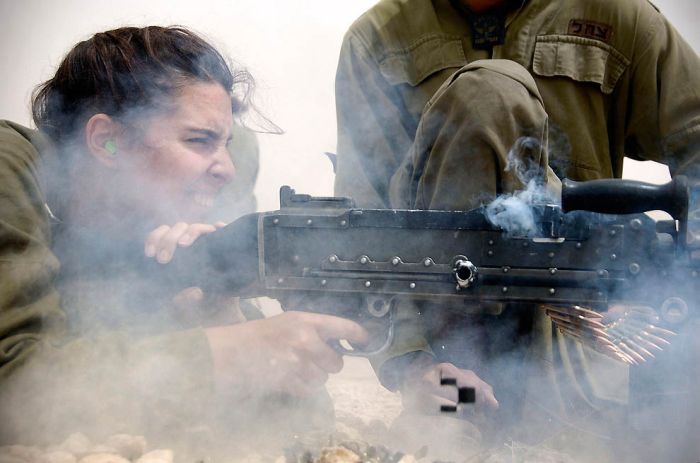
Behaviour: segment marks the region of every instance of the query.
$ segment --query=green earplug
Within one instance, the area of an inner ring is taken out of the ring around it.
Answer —
[[[110,139],[105,142],[104,147],[106,151],[113,155],[117,153],[117,147],[115,142],[111,139]]]

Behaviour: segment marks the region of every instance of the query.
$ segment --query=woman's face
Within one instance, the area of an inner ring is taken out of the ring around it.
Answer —
[[[198,82],[183,87],[168,105],[168,109],[139,119],[139,126],[128,130],[125,134],[128,140],[124,151],[120,145],[118,155],[122,164],[121,177],[127,179],[122,188],[133,189],[122,193],[131,198],[131,206],[153,220],[153,225],[170,224],[181,221],[192,223],[202,221],[221,188],[233,179],[234,169],[227,147],[230,141],[233,122],[230,96],[220,84]]]

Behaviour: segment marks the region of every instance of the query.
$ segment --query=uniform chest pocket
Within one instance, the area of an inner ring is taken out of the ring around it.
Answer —
[[[545,35],[537,37],[535,47],[533,61],[533,72],[537,75],[544,77],[563,76],[578,81],[598,84],[603,94],[611,94],[619,79],[631,62],[613,47],[605,43],[596,40],[580,37],[565,35]]]
[[[444,69],[462,67],[467,62],[463,49],[461,39],[456,37],[432,34],[419,39],[406,48],[390,51],[379,61],[380,71],[386,80],[392,85],[407,84],[415,87],[431,75]]]

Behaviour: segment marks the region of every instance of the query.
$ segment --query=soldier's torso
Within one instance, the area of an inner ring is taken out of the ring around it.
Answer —
[[[524,66],[534,77],[550,118],[550,156],[552,166],[559,175],[581,180],[621,176],[624,151],[624,124],[627,115],[630,67],[637,47],[649,37],[639,35],[655,19],[656,11],[644,0],[625,2],[567,0],[563,1],[530,0],[506,17],[506,35],[504,44],[494,46],[490,51],[473,48],[469,22],[445,0],[393,0],[380,3],[356,24],[355,28],[371,46],[383,77],[396,88],[404,109],[405,125],[416,127],[425,105],[441,84],[461,66],[478,59],[500,58],[513,60]]]

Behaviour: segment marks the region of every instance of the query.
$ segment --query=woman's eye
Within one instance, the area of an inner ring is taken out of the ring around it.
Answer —
[[[206,144],[210,141],[209,140],[208,138],[192,138],[185,140],[190,143],[201,144]]]

